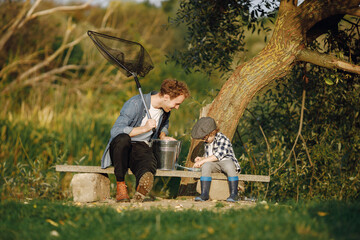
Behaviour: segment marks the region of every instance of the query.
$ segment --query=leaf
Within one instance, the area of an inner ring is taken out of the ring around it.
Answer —
[[[322,217],[326,216],[327,215],[329,214],[326,212],[318,211],[317,214]]]
[[[46,223],[47,222],[56,227],[58,227],[58,223],[57,223],[50,219],[46,219]]]
[[[50,232],[50,235],[55,237],[59,237],[60,236],[58,232],[54,230]]]
[[[333,85],[334,83],[330,78],[326,78],[325,81],[325,83],[329,85]]]
[[[209,234],[214,234],[215,230],[211,227],[208,227],[207,229]]]

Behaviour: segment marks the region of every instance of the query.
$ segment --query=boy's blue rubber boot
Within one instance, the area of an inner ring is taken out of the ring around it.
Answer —
[[[228,177],[228,181],[229,187],[230,195],[227,199],[226,201],[229,202],[237,202],[238,200],[238,176],[234,176],[236,177]]]
[[[209,198],[209,194],[211,183],[212,178],[210,177],[202,177],[200,178],[201,186],[201,194],[200,196],[195,198],[195,201],[207,201]]]

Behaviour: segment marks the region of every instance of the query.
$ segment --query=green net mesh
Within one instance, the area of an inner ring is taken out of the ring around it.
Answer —
[[[101,53],[108,61],[114,65],[123,73],[128,77],[134,74],[138,76],[144,77],[148,72],[154,68],[152,61],[150,56],[141,44],[127,40],[92,31],[88,31],[88,34],[95,44],[95,45]]]

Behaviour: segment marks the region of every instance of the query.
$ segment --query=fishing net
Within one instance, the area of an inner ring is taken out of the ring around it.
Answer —
[[[115,66],[123,73],[128,77],[129,77],[135,74],[139,76],[144,77],[148,72],[154,68],[152,61],[150,56],[141,44],[127,40],[99,33],[92,31],[88,31],[88,35],[93,41],[98,49],[105,58],[111,63]]]

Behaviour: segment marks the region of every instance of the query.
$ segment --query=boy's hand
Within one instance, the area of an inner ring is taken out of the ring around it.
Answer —
[[[195,163],[200,161],[204,159],[204,157],[196,157],[194,160]]]
[[[193,166],[195,168],[200,168],[203,164],[203,162],[201,161],[196,162]]]

